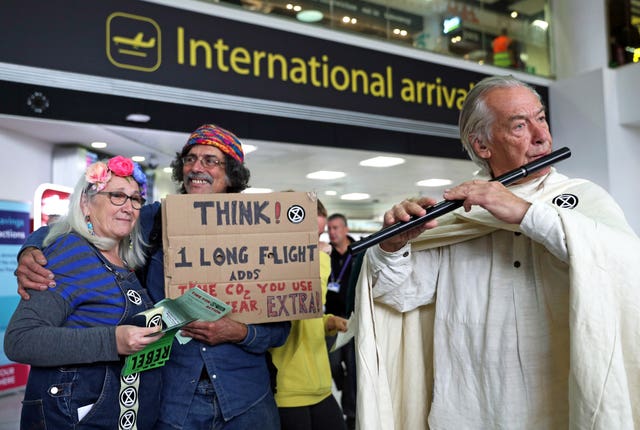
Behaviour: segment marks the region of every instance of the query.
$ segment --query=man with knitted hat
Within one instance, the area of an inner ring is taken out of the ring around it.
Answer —
[[[173,172],[172,179],[180,185],[180,194],[198,194],[228,192],[239,192],[245,189],[248,183],[250,174],[248,169],[244,165],[244,155],[241,143],[235,135],[219,127],[208,124],[200,127],[193,132],[180,152],[176,154],[176,159],[172,162]]]
[[[280,422],[272,391],[266,357],[267,349],[285,344],[291,323],[245,324],[224,317],[214,322],[196,321],[183,328],[182,334],[195,340],[184,345],[174,342],[170,359],[163,369],[163,392],[157,429],[210,429],[241,430],[258,427],[269,430],[279,430]],[[172,178],[179,186],[180,194],[196,194],[240,192],[247,187],[250,173],[244,164],[244,155],[241,143],[231,132],[212,124],[206,124],[195,130],[172,163]],[[164,298],[164,274],[160,208],[160,202],[142,207],[140,220],[143,236],[149,244],[147,265],[139,275],[154,302]],[[39,250],[30,247],[20,254],[20,265],[16,271],[23,299],[27,294],[22,287],[42,289],[54,282],[47,271],[39,265],[45,260]],[[25,246],[37,246],[39,230],[25,242]]]

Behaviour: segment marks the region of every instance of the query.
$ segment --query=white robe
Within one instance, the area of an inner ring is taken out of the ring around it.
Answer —
[[[543,202],[556,210],[563,226],[569,260],[570,293],[569,297],[570,359],[569,388],[570,428],[623,429],[640,426],[640,283],[632,269],[640,266],[640,241],[628,226],[620,209],[604,190],[584,180],[570,180],[554,171],[541,181],[540,186],[523,197],[530,201]],[[356,336],[358,380],[358,426],[362,430],[391,429],[426,429],[433,387],[433,332],[434,304],[401,313],[373,301],[370,292],[373,281],[365,258],[357,290],[356,311],[358,330]],[[412,244],[412,251],[456,243],[491,233],[497,229],[517,231],[519,226],[505,225],[480,208],[474,208],[470,213],[459,211],[438,221],[444,226],[426,232]],[[575,194],[580,201],[575,209],[562,209],[550,203],[553,197],[563,193]],[[534,262],[543,261],[539,256],[534,256]]]

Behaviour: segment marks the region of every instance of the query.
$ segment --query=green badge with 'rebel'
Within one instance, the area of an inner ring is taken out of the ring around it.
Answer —
[[[122,375],[125,376],[163,366],[169,358],[174,337],[178,327],[173,330],[168,331],[158,340],[148,345],[140,351],[126,357],[122,371]]]
[[[169,358],[173,340],[178,330],[183,326],[198,319],[205,321],[215,321],[231,311],[231,307],[222,301],[197,288],[191,288],[181,296],[175,299],[166,298],[155,304],[154,308],[143,311],[134,316],[136,325],[147,327],[162,325],[164,334],[160,339],[148,345],[142,350],[127,357],[122,372],[123,376],[163,366]],[[178,339],[182,345],[192,339],[190,338],[179,337]],[[158,334],[153,333],[147,336],[153,336]]]

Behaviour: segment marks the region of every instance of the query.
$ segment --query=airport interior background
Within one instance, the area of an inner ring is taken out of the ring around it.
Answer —
[[[428,51],[450,59],[491,66],[491,41],[505,28],[514,41],[516,62],[508,70],[526,75],[553,79],[555,75],[551,34],[554,30],[552,9],[548,0],[471,0],[463,1],[429,0],[370,1],[348,0],[269,1],[255,0],[200,0],[228,7],[230,16],[235,11],[250,12],[255,22],[267,16],[314,28],[323,27],[339,33],[357,34],[371,40],[380,39],[399,49],[409,46],[417,51]],[[448,185],[470,178],[475,170],[459,146],[454,157],[427,157],[395,151],[393,141],[382,151],[366,150],[366,143],[360,143],[361,149],[317,145],[309,146],[302,142],[274,140],[244,140],[251,150],[246,159],[252,171],[251,191],[308,190],[316,192],[333,212],[343,212],[354,220],[353,230],[367,232],[377,228],[382,213],[400,197],[420,195],[439,196]],[[188,135],[188,130],[158,129],[158,122],[132,112],[121,112],[128,119],[117,125],[46,118],[47,95],[33,91],[30,115],[17,118],[13,115],[0,115],[0,128],[55,145],[55,156],[63,157],[76,150],[85,150],[98,156],[119,153],[140,157],[141,162],[155,178],[154,199],[175,191],[168,170],[169,163]],[[640,7],[638,0],[608,1],[606,25],[609,31],[608,65],[614,68],[640,60],[638,29],[640,23]],[[334,171],[322,179],[310,179],[306,176],[318,170]],[[447,137],[457,138],[457,130],[449,129]],[[379,155],[394,159],[366,161]],[[185,3],[197,11],[199,2]],[[272,169],[275,161],[286,169]],[[35,114],[39,102],[45,107]],[[383,163],[382,167],[372,167],[372,163]]]
[[[505,27],[515,44],[517,59],[508,72],[553,79],[555,75],[551,34],[554,30],[552,9],[548,0],[473,0],[459,1],[437,0],[362,1],[356,0],[309,0],[296,2],[251,0],[203,0],[184,3],[196,11],[199,3],[211,3],[227,7],[230,14],[249,11],[254,21],[274,17],[315,28],[322,27],[340,33],[356,34],[371,40],[379,39],[399,48],[408,47],[440,55],[445,62],[458,60],[491,67],[491,42]],[[471,177],[475,170],[460,147],[456,148],[454,157],[432,157],[396,151],[392,142],[383,150],[367,150],[365,141],[357,149],[317,145],[309,146],[302,142],[274,140],[244,140],[250,151],[246,159],[252,170],[252,192],[298,189],[316,192],[333,212],[342,212],[354,220],[353,231],[370,232],[378,227],[382,213],[401,197],[420,195],[439,196],[450,183],[458,183]],[[159,124],[139,112],[121,112],[128,119],[117,125],[47,118],[46,112],[49,102],[46,95],[34,90],[30,95],[28,116],[0,115],[0,129],[49,143],[55,147],[53,157],[64,157],[75,151],[87,151],[96,157],[118,153],[137,157],[155,178],[154,199],[175,191],[168,172],[169,163],[188,135],[188,130],[158,129]],[[638,30],[640,23],[640,0],[607,1],[606,25],[609,32],[608,66],[617,67],[640,61]],[[311,179],[306,176],[320,170],[333,171],[321,179]],[[447,131],[447,137],[455,139],[458,131],[453,127]],[[387,160],[367,161],[378,156],[392,157]],[[273,168],[275,162],[287,169]],[[173,1],[159,1],[171,5]]]
[[[473,63],[475,72],[490,74],[499,71],[493,63],[492,42],[504,28],[513,40],[514,63],[505,71],[541,84],[552,84],[563,72],[559,70],[553,34],[562,23],[554,21],[554,2],[545,0],[370,0],[366,1],[348,0],[266,1],[257,0],[203,0],[185,2],[179,5],[193,11],[210,6],[225,9],[224,15],[232,18],[236,13],[243,21],[259,23],[264,19],[270,20],[270,26],[296,26],[298,33],[305,26],[333,31],[357,43],[401,51],[408,56],[423,57],[445,64]],[[472,178],[476,169],[458,145],[450,157],[433,156],[396,150],[392,142],[385,148],[368,148],[365,141],[351,147],[308,145],[303,141],[245,138],[239,135],[245,146],[247,164],[251,171],[250,192],[266,192],[290,190],[315,192],[331,213],[343,213],[349,218],[351,231],[356,238],[380,229],[382,213],[403,198],[427,195],[439,199],[446,187]],[[127,119],[119,123],[55,118],[47,117],[47,111],[57,99],[31,85],[23,107],[24,116],[0,104],[0,142],[23,140],[39,150],[50,152],[49,183],[70,185],[68,177],[78,178],[77,170],[69,167],[70,160],[81,158],[95,159],[116,154],[136,156],[154,182],[151,199],[156,200],[176,191],[170,177],[169,165],[176,152],[187,140],[190,129],[164,128],[142,111],[118,112]],[[606,66],[612,70],[638,66],[640,59],[640,0],[612,0],[604,2],[602,25],[606,27]],[[0,430],[17,430],[21,391],[19,387],[0,392]],[[38,207],[35,187],[20,199]],[[455,140],[457,131],[452,127],[443,131],[446,139]],[[180,3],[166,0],[151,1],[163,6]],[[0,371],[6,358],[0,353]],[[61,210],[56,205],[51,214]]]

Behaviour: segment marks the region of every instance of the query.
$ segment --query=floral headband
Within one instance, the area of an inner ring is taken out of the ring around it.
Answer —
[[[111,178],[113,174],[120,177],[127,177],[132,176],[135,181],[139,184],[141,196],[145,198],[147,189],[147,180],[146,176],[138,164],[130,159],[120,156],[115,156],[106,163],[102,162],[97,162],[90,165],[87,169],[85,174],[85,178],[91,185],[87,188],[97,192],[102,191]]]

